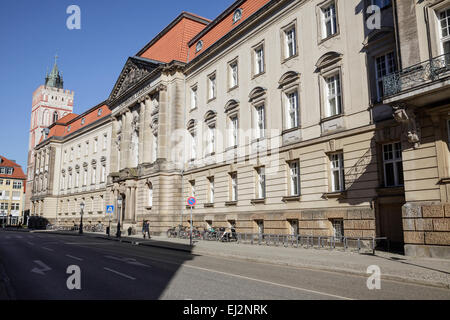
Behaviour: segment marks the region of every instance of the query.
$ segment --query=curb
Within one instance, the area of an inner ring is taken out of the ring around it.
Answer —
[[[245,261],[292,267],[312,270],[316,270],[360,276],[367,277],[367,273],[344,268],[330,267],[297,263],[283,262],[279,262],[262,258],[253,258],[235,254],[224,254],[206,251],[202,251],[201,249],[196,250],[194,245],[193,249],[175,248],[172,246],[149,242],[149,240],[143,240],[146,242],[142,242],[138,239],[126,237],[119,239],[96,235],[84,234],[88,237],[121,242],[128,243],[135,245],[154,247],[185,252],[192,254],[197,254],[207,256],[212,256],[237,259]],[[382,278],[389,280],[432,287],[446,289],[450,289],[450,284],[440,283],[442,282],[429,281],[393,275],[382,275]],[[79,234],[56,232],[50,232],[54,234],[81,236]]]

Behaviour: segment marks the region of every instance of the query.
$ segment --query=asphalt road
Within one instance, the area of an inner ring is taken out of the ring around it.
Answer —
[[[387,280],[381,280],[381,290],[369,290],[366,284],[367,278],[359,276],[299,268],[287,267],[207,256],[195,256],[186,252],[151,247],[137,246],[119,242],[86,237],[36,233],[0,231],[0,276],[9,278],[9,292],[14,299],[43,299],[47,300],[62,299],[87,299],[91,300],[104,299],[123,299],[218,300],[272,300],[285,299],[289,300],[356,299],[413,299],[450,300],[450,290]],[[81,289],[68,290],[67,280],[73,273],[68,274],[67,269],[71,266],[78,266],[80,271]]]

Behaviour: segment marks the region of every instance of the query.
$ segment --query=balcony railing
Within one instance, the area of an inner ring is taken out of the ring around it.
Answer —
[[[413,89],[417,87],[437,81],[445,77],[450,76],[450,53],[448,53],[406,68],[401,71],[387,75],[388,76],[383,77],[383,89],[384,94],[383,98],[387,98],[410,89]]]

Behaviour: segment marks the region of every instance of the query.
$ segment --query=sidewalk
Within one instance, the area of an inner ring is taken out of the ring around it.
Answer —
[[[120,241],[141,245],[157,247],[189,252],[193,254],[215,256],[281,265],[355,274],[368,276],[367,271],[368,266],[375,265],[380,266],[382,278],[441,287],[450,288],[450,260],[440,259],[407,257],[402,255],[377,251],[376,255],[347,252],[325,249],[308,248],[277,247],[262,245],[255,245],[231,243],[225,243],[213,241],[196,241],[193,248],[189,247],[189,239],[175,239],[158,236],[152,236],[151,240],[144,240],[140,234],[135,236],[122,237]],[[84,232],[86,236],[97,237],[118,241],[115,237],[108,238],[105,234]]]

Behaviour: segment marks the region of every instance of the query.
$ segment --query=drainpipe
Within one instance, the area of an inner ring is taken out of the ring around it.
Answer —
[[[394,22],[394,26],[395,32],[394,32],[396,44],[396,49],[397,61],[399,68],[399,70],[403,70],[402,61],[400,46],[399,30],[398,21],[397,1],[393,1],[392,3],[393,9]]]

